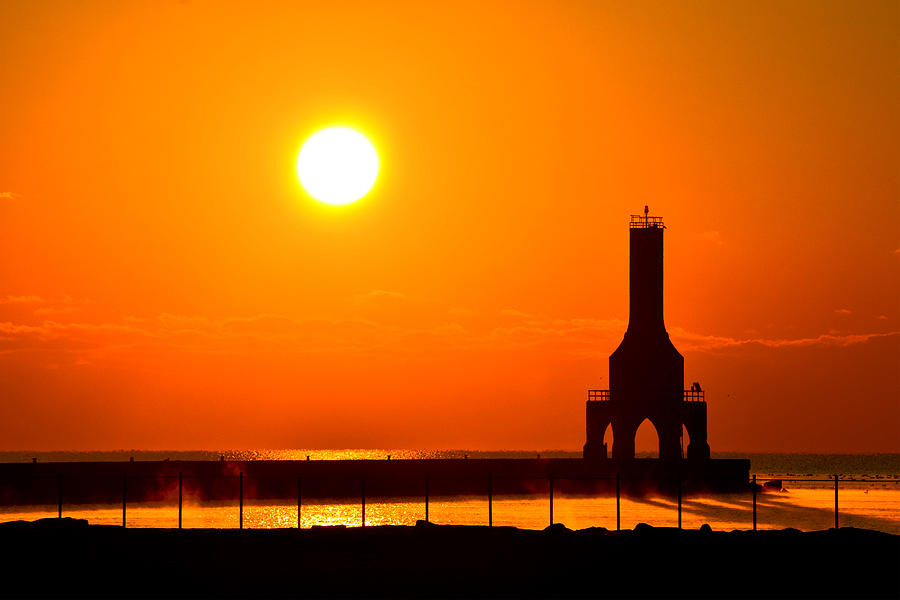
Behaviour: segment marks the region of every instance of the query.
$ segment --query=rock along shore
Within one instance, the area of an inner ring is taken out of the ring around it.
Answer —
[[[900,597],[900,536],[851,528],[811,532],[793,530],[720,532],[707,529],[682,531],[645,525],[619,532],[596,528],[572,531],[558,524],[539,532],[508,527],[455,526],[426,524],[356,528],[323,527],[301,530],[124,529],[120,527],[88,525],[87,521],[67,518],[0,524],[2,597],[131,597],[152,598],[175,597],[284,598],[288,597],[493,598],[551,597],[756,598],[838,598]]]

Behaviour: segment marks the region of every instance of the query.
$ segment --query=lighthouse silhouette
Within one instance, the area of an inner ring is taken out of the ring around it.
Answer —
[[[634,459],[635,453],[635,436],[638,428],[646,418],[655,426],[659,439],[659,459],[664,460],[687,458],[691,461],[709,459],[710,453],[707,438],[707,406],[704,393],[697,382],[688,390],[684,390],[684,359],[672,343],[666,330],[663,317],[663,237],[665,229],[662,217],[649,216],[649,209],[645,206],[643,215],[630,215],[630,288],[629,323],[622,342],[609,358],[609,390],[589,390],[586,410],[587,434],[583,457],[588,460],[601,460],[609,458],[609,450],[603,442],[605,430],[611,424],[613,435],[612,458],[618,460]],[[686,458],[682,453],[682,425],[687,430],[689,439]]]

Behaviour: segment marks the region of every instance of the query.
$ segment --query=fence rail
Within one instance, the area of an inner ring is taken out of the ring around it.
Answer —
[[[696,389],[688,389],[683,391],[683,401],[688,402],[705,402],[705,391]]]
[[[645,215],[630,215],[630,229],[641,228],[639,229],[648,228],[664,228],[663,218]]]
[[[603,390],[588,390],[588,401],[609,401],[611,397],[610,390],[607,389]]]
[[[564,480],[601,481],[615,482],[616,512],[616,530],[621,530],[621,513],[622,483],[628,481],[650,481],[674,483],[677,506],[677,528],[682,529],[683,476],[679,474],[669,478],[631,476],[570,476],[561,477],[552,473],[547,476],[499,475],[488,473],[484,482],[484,492],[487,497],[487,509],[488,525],[493,526],[494,479],[548,481],[549,525],[554,524],[554,485]],[[183,529],[184,481],[190,479],[228,479],[237,481],[238,527],[244,529],[244,479],[264,479],[260,477],[247,477],[242,471],[235,475],[186,475],[180,472],[172,475],[121,475],[122,528],[127,527],[128,485],[130,479],[177,479],[178,485],[177,504],[179,529]],[[829,478],[790,477],[760,477],[754,474],[749,482],[752,501],[752,513],[751,524],[753,531],[757,530],[757,497],[765,482],[794,483],[832,483],[834,491],[834,527],[838,528],[840,523],[839,492],[841,483],[900,484],[900,478],[860,479],[852,476],[842,477],[836,474]],[[64,504],[64,477],[60,475],[35,475],[30,479],[57,479],[57,517],[62,519]],[[431,484],[430,475],[426,473],[422,482],[425,522],[430,522]],[[296,479],[297,527],[301,527],[303,504],[303,477],[299,472]],[[361,526],[366,527],[366,510],[367,488],[366,475],[362,474],[359,481],[361,517]],[[94,476],[87,478],[108,477],[113,476]],[[470,479],[474,476],[461,476]]]
[[[611,391],[608,389],[592,389],[588,391],[588,402],[607,402],[611,400]],[[682,398],[684,402],[705,402],[705,391],[696,389],[683,390]]]

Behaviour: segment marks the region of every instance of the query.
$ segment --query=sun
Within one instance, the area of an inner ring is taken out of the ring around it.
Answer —
[[[297,173],[302,186],[312,197],[322,202],[333,205],[342,205],[352,203],[366,195],[375,183],[379,169],[379,159],[374,147],[364,135],[349,127],[335,126],[318,131],[306,140],[300,151],[297,162]]]

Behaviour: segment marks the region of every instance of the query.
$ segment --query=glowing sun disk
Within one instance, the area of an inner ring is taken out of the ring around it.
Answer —
[[[297,174],[304,189],[317,200],[334,205],[341,205],[354,202],[368,193],[374,184],[379,170],[379,161],[374,147],[365,136],[351,128],[335,126],[321,130],[311,136],[302,146],[297,161]]]

